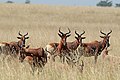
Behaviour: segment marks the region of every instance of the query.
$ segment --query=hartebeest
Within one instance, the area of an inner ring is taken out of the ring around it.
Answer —
[[[75,36],[75,38],[76,40],[72,42],[67,42],[67,48],[71,51],[72,51],[76,50],[80,43],[81,42],[83,41],[81,40],[86,38],[84,37],[80,37],[86,32],[84,31],[79,35],[75,30],[75,34],[78,36]],[[50,58],[51,55],[54,55],[52,54],[51,53],[56,49],[59,44],[60,43],[51,43],[46,46],[46,50],[50,52],[48,52],[48,57]]]
[[[71,32],[70,29],[68,28],[69,32],[66,33],[64,33],[60,30],[60,28],[59,28],[59,33],[58,34],[61,37],[61,39],[56,49],[55,49],[55,51],[53,52],[53,55],[52,57],[54,62],[55,61],[55,58],[58,55],[60,56],[60,60],[63,57],[63,59],[64,59],[63,55],[65,55],[65,53],[68,53],[69,51],[68,47],[67,47],[67,42],[66,41],[67,39],[71,34],[70,34]],[[64,53],[64,52],[66,52]],[[63,60],[64,61],[64,60]]]
[[[101,53],[105,48],[105,47],[109,47],[110,45],[109,40],[110,36],[109,35],[112,31],[112,30],[106,34],[101,31],[99,32],[102,34],[104,34],[104,36],[99,36],[104,39],[100,41],[96,41],[89,43],[81,43],[80,47],[78,48],[78,52],[80,52],[79,59],[82,55],[86,57],[95,56],[95,64],[97,61],[98,54],[99,56]],[[83,51],[83,49],[84,49],[84,50]]]
[[[68,64],[70,62],[75,63],[73,62],[78,62],[78,58],[77,60],[78,54],[76,54],[76,50],[78,47],[82,42],[82,40],[86,38],[87,37],[82,37],[82,35],[86,32],[84,31],[80,34],[77,33],[75,29],[75,34],[78,36],[75,36],[75,38],[76,40],[72,42],[67,42],[67,46],[70,51],[69,53],[71,53],[65,57],[68,59]]]
[[[3,42],[0,44],[0,50],[1,50],[1,52],[3,52],[4,53],[3,51],[8,51],[6,50],[6,46],[10,50],[10,53],[13,53],[13,51],[15,51],[17,55],[19,51],[21,49],[18,47],[18,45],[22,47],[25,47],[25,40],[28,39],[29,37],[26,37],[28,35],[28,33],[25,34],[25,35],[23,35],[20,33],[20,30],[18,34],[22,37],[17,37],[18,39],[21,39],[18,42]],[[5,53],[6,54],[6,53]]]
[[[86,32],[84,31],[79,35],[75,30],[75,34],[77,35],[77,37],[75,36],[75,38],[76,40],[72,42],[67,42],[67,45],[68,49],[73,51],[77,49],[77,48],[80,44],[81,42],[82,44],[82,39],[85,39],[87,37],[82,37],[82,35]]]
[[[26,47],[22,47],[18,46],[20,47],[20,52],[19,59],[21,62],[25,61],[23,60],[27,58],[25,57],[29,57],[27,56],[31,57],[30,60],[32,57],[33,61],[33,65],[36,66],[36,65],[42,67],[47,63],[47,55],[42,47],[38,48],[29,48],[29,46],[25,48]]]
[[[18,42],[11,42],[9,43],[10,44],[10,48],[13,49],[16,51],[16,53],[18,53],[20,49],[19,47],[20,45],[21,47],[25,47],[25,43],[26,41],[25,40],[28,39],[29,37],[26,37],[28,34],[27,32],[25,35],[23,35],[19,32],[19,34],[21,37],[17,37],[18,39],[21,39]],[[19,46],[18,45],[19,45]]]

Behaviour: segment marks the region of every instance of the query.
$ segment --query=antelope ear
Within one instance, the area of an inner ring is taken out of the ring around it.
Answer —
[[[102,38],[104,38],[104,36],[99,36]]]
[[[29,37],[25,37],[25,39],[29,39]]]
[[[87,37],[82,37],[82,39],[85,39]]]
[[[111,37],[109,36],[108,36],[109,38]]]
[[[68,37],[72,34],[70,34],[65,37]]]
[[[31,46],[29,45],[25,48],[27,49]]]
[[[20,39],[22,38],[18,37],[16,38]]]
[[[74,37],[77,39],[78,39],[76,36]]]
[[[62,35],[58,33],[59,36],[62,37]]]

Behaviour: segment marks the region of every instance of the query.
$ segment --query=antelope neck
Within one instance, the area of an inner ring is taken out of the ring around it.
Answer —
[[[78,40],[73,41],[75,42],[75,46],[78,47],[80,43]]]
[[[23,41],[21,40],[19,40],[18,43],[19,45],[23,45]]]
[[[106,46],[106,43],[104,38],[100,43],[101,43],[102,47],[102,51]]]

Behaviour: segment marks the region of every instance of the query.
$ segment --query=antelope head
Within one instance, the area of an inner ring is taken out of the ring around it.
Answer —
[[[68,29],[69,32],[65,33],[63,33],[60,29],[59,27],[59,33],[57,34],[61,37],[61,41],[64,46],[66,46],[67,42],[66,43],[67,36],[68,38],[71,34],[70,35],[71,32],[69,28]]]
[[[75,29],[75,34],[78,36],[75,36],[75,37],[79,44],[82,44],[82,40],[86,38],[87,37],[82,37],[82,35],[86,32],[84,31],[80,34],[77,33]]]
[[[103,40],[106,44],[107,47],[111,46],[110,45],[109,40],[110,36],[109,35],[112,31],[111,29],[110,32],[107,33],[107,34],[101,31],[99,32],[105,36],[99,36],[104,39]]]
[[[21,40],[17,42],[19,43],[18,44],[21,46],[25,47],[25,40],[28,39],[29,39],[29,37],[25,37],[29,34],[27,33],[24,35],[21,34],[19,30],[19,33],[18,33],[20,37],[16,37]]]

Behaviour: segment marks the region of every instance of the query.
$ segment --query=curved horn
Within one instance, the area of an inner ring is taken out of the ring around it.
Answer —
[[[105,35],[107,34],[103,33],[100,29],[100,33],[104,35]]]
[[[28,35],[28,31],[27,33],[23,36],[27,36]]]
[[[60,31],[60,27],[59,30],[59,34],[60,32],[63,36],[63,32]]]
[[[78,37],[79,35],[76,31],[75,29],[75,33]]]
[[[67,34],[71,33],[71,32],[69,28],[68,27],[69,32],[65,34]]]
[[[20,33],[20,30],[18,34],[21,36],[23,35]]]
[[[84,30],[83,33],[80,34],[81,37],[85,32]]]
[[[110,32],[106,35],[109,35],[112,31],[111,29]]]

